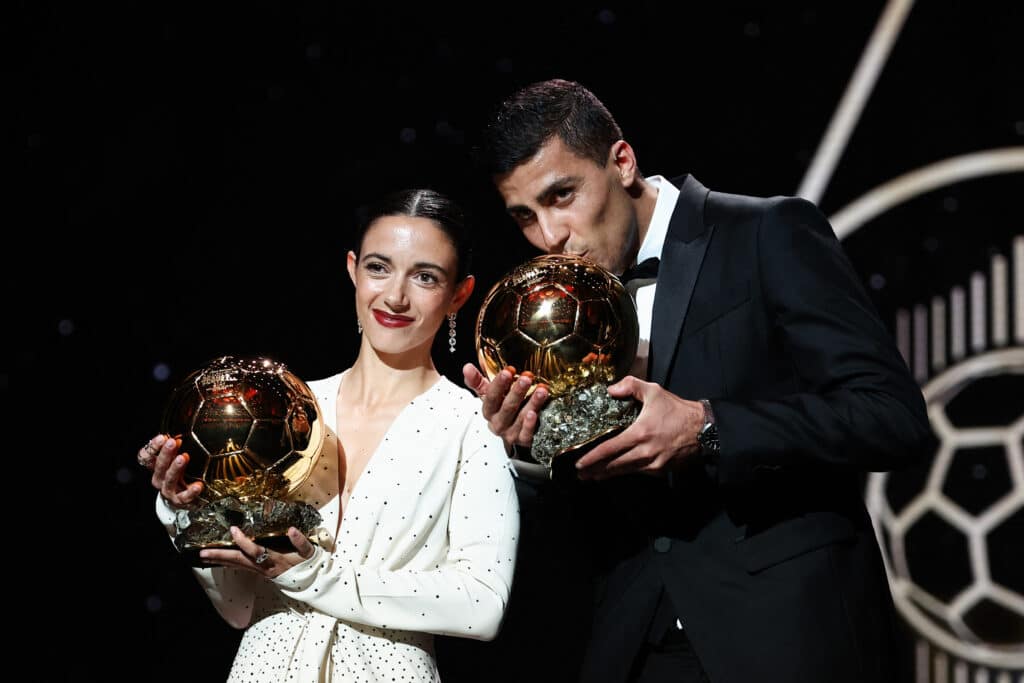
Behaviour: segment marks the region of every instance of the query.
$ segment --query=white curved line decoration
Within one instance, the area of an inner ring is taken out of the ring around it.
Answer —
[[[1024,145],[983,151],[952,157],[917,169],[880,185],[835,213],[830,220],[837,236],[841,241],[876,216],[909,199],[946,185],[976,177],[1024,171]]]
[[[820,201],[825,189],[855,127],[904,24],[908,13],[913,5],[913,0],[890,0],[887,4],[838,106],[796,195],[816,203]]]

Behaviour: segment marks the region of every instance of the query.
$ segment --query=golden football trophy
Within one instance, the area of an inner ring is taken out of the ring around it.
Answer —
[[[307,385],[280,363],[267,358],[223,356],[190,374],[173,392],[163,414],[162,432],[180,439],[179,451],[189,455],[184,475],[186,483],[200,481],[205,486],[194,504],[177,512],[175,546],[195,564],[200,549],[234,547],[229,528],[234,525],[259,544],[280,549],[291,549],[285,532],[293,525],[307,535],[321,523],[320,512],[306,503],[288,500],[288,496],[307,478],[324,442],[324,426],[315,397]]]
[[[531,457],[551,471],[554,461],[573,461],[587,449],[583,448],[632,424],[640,410],[636,400],[612,398],[606,388],[626,376],[635,358],[640,334],[634,302],[617,277],[599,265],[579,257],[564,255],[542,255],[516,267],[495,285],[486,296],[477,318],[476,345],[480,367],[491,380],[508,365],[520,373],[530,371],[538,383],[547,384],[551,393],[541,412],[531,451]]]

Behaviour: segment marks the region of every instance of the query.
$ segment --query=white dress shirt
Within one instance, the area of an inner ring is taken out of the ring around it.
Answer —
[[[646,177],[647,182],[654,186],[658,193],[655,206],[649,226],[637,256],[637,264],[651,257],[660,258],[670,220],[679,196],[679,190],[661,175]],[[640,335],[637,356],[629,374],[646,380],[648,376],[648,363],[656,282],[637,289],[635,296],[637,309]]]

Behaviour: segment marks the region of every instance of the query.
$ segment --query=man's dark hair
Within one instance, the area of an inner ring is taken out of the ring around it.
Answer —
[[[461,281],[470,271],[472,251],[470,233],[466,224],[466,216],[464,211],[456,202],[445,195],[430,189],[408,189],[389,194],[371,208],[358,227],[354,251],[358,259],[366,233],[375,220],[388,216],[403,216],[425,218],[434,222],[445,234],[456,250],[457,256],[456,282]]]
[[[477,151],[477,160],[486,172],[492,175],[504,174],[533,157],[544,144],[557,135],[567,147],[579,156],[604,166],[611,146],[623,137],[620,128],[606,107],[593,93],[578,83],[560,79],[553,79],[532,84],[518,91],[501,103],[483,132],[482,141]]]

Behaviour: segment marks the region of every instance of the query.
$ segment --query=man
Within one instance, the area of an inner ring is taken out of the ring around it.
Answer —
[[[528,86],[504,102],[485,132],[482,155],[508,211],[530,243],[546,252],[580,254],[617,273],[660,256],[658,275],[636,291],[642,346],[635,373],[609,388],[609,394],[643,401],[642,413],[632,426],[586,453],[577,463],[583,497],[598,500],[585,524],[594,535],[598,578],[591,635],[581,673],[584,681],[840,682],[889,681],[893,675],[893,610],[873,528],[862,501],[860,477],[866,471],[899,468],[928,455],[934,446],[922,396],[824,216],[810,203],[797,198],[756,198],[711,192],[690,175],[672,181],[640,174],[636,154],[603,104],[580,84],[555,79]],[[546,393],[541,387],[524,403],[530,380],[505,371],[489,383],[472,364],[465,367],[466,384],[480,395],[492,430],[517,447],[529,446]]]

